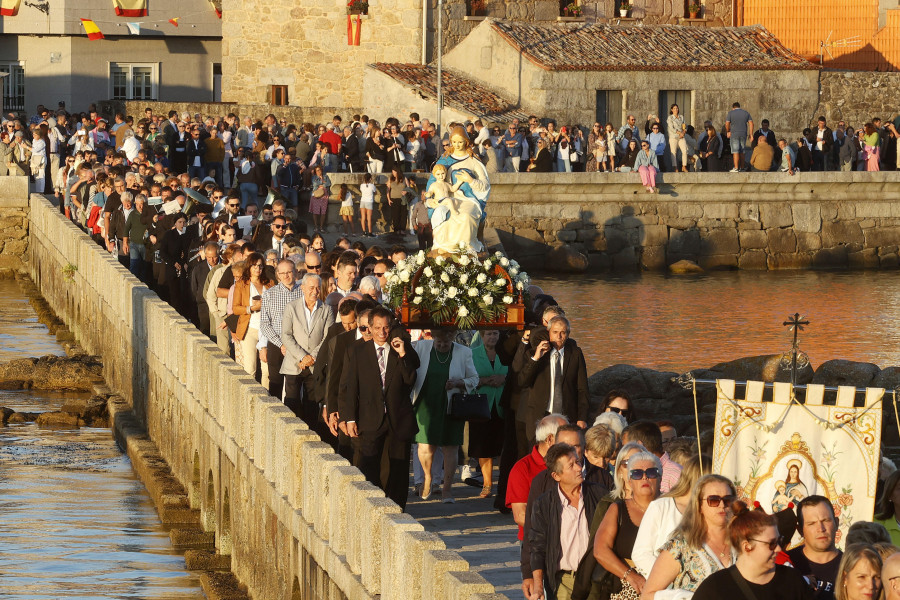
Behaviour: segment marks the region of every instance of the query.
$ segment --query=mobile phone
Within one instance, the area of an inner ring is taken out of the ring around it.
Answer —
[[[254,301],[259,301],[261,300],[261,296],[257,295],[256,295],[251,298]]]

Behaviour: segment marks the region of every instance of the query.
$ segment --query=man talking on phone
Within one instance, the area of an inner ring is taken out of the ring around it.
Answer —
[[[391,330],[393,315],[386,308],[378,307],[369,313],[369,330],[373,340],[351,346],[347,352],[343,374],[345,391],[338,399],[340,418],[344,421],[357,457],[357,466],[369,482],[383,489],[386,495],[404,509],[408,495],[411,442],[418,430],[410,396],[419,364],[418,356],[409,343],[398,335],[399,330]],[[389,460],[389,475],[383,483],[380,476],[381,457],[386,448]]]

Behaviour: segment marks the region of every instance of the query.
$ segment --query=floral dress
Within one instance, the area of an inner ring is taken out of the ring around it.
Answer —
[[[694,592],[700,584],[713,573],[725,568],[722,563],[706,545],[699,549],[695,549],[688,544],[681,533],[676,533],[660,548],[660,552],[667,551],[682,566],[672,585],[673,588]],[[736,561],[736,555],[732,549],[731,565]]]

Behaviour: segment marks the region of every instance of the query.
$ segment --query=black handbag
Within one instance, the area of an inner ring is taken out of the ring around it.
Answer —
[[[489,421],[491,417],[491,413],[487,395],[477,393],[473,394],[458,392],[452,395],[448,403],[447,414],[451,419],[472,422],[484,422]]]

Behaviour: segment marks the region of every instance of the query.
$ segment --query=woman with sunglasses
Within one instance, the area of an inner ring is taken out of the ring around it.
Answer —
[[[618,500],[609,507],[599,527],[594,541],[593,552],[597,561],[607,572],[606,583],[610,589],[625,598],[636,598],[645,585],[645,577],[635,567],[632,557],[632,552],[637,534],[646,510],[650,504],[659,494],[662,469],[659,459],[650,452],[641,451],[634,454],[627,460],[626,467],[627,478],[624,483],[626,489],[630,491],[627,498]]]
[[[660,549],[664,545],[678,525],[691,500],[691,493],[695,482],[702,476],[710,472],[711,457],[704,455],[702,459],[703,470],[701,470],[701,458],[695,455],[685,462],[677,484],[665,495],[653,501],[648,508],[641,523],[632,553],[632,557],[638,570],[645,574],[651,571]]]
[[[621,415],[629,423],[635,419],[632,410],[632,404],[628,395],[624,392],[617,390],[610,390],[601,402],[600,406],[599,413],[610,412],[614,412]]]
[[[731,505],[736,499],[734,486],[731,481],[721,475],[711,474],[702,477],[695,483],[691,493],[691,499],[676,530],[660,551],[641,593],[641,600],[673,600],[687,597],[683,592],[693,593],[704,580],[714,573],[734,564],[736,556],[728,534],[728,528],[731,517]]]
[[[637,155],[634,165],[634,169],[638,171],[640,175],[642,183],[647,193],[658,193],[658,189],[656,185],[656,176],[660,169],[660,165],[656,154],[651,146],[651,142],[647,140],[641,140],[640,145],[640,150]]]
[[[722,599],[743,600],[765,599],[770,600],[809,600],[813,598],[812,590],[795,568],[776,564],[775,560],[783,541],[778,531],[775,517],[760,510],[749,510],[745,503],[738,501],[733,504],[734,517],[731,521],[729,532],[732,547],[738,550],[737,560],[731,567],[714,573],[701,583],[694,594],[693,600],[718,600]]]

